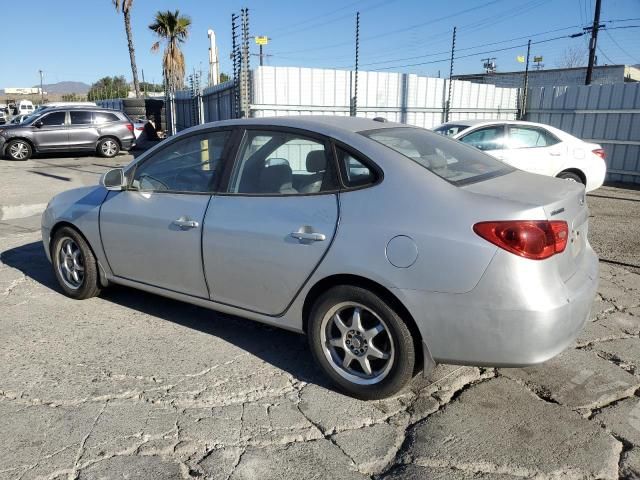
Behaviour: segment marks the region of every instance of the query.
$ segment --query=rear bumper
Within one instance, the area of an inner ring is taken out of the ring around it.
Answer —
[[[135,145],[135,138],[130,138],[132,139],[121,139],[121,148],[124,150],[128,150],[134,147]]]
[[[449,294],[403,290],[395,292],[410,310],[435,361],[441,363],[493,366],[523,366],[539,364],[555,356],[572,344],[588,318],[598,283],[598,258],[588,244],[577,271],[567,281],[563,281],[552,268],[542,262],[524,259],[499,250],[476,288],[466,294]]]

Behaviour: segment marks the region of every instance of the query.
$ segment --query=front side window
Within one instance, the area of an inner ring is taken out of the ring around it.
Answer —
[[[547,147],[555,144],[559,142],[557,138],[546,131],[539,128],[514,126],[509,126],[508,129],[509,133],[507,142],[508,148],[514,149],[527,148],[534,148]]]
[[[70,111],[70,119],[72,125],[86,125],[92,123],[92,113],[89,111]]]
[[[484,151],[498,150],[503,148],[504,138],[504,128],[501,126],[491,126],[489,127],[481,128],[470,133],[460,138],[460,141]]]
[[[57,126],[65,124],[65,120],[66,112],[62,111],[54,112],[44,116],[41,121],[43,125],[48,126]]]
[[[230,131],[216,131],[190,136],[172,143],[156,153],[150,158],[137,167],[130,188],[142,191],[208,193],[213,192],[219,178],[222,167],[222,156]]]
[[[292,133],[260,131],[247,131],[230,181],[229,192],[240,194],[281,194],[285,195],[318,193],[336,189],[335,175],[330,158],[323,142]]]
[[[456,141],[423,129],[408,127],[398,127],[371,131],[359,132],[363,135],[382,144],[414,161],[438,176],[456,185],[461,185],[475,182],[512,172],[513,168],[490,156],[461,144]]]

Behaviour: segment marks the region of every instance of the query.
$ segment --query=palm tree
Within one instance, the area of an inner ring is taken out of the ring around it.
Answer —
[[[184,85],[185,66],[184,55],[180,49],[179,44],[184,42],[188,36],[191,23],[190,17],[180,15],[179,10],[174,11],[156,12],[155,22],[148,26],[160,39],[154,43],[151,49],[154,53],[159,50],[161,41],[166,41],[166,44],[163,55],[163,72],[165,83],[169,91],[174,91]]]
[[[140,96],[140,90],[137,72],[137,68],[135,58],[135,54],[131,26],[130,17],[133,0],[111,0],[117,12],[118,11],[122,11],[124,18],[125,28],[127,37],[133,80],[135,94],[137,98]]]

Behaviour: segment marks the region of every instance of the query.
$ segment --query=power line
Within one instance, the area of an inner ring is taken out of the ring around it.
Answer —
[[[398,33],[400,33],[419,28],[423,26],[429,25],[463,14],[500,2],[505,0],[492,0],[486,3],[462,10],[456,12],[448,15],[402,28],[393,30],[387,32],[379,33],[367,37],[363,37],[362,40],[368,40],[381,38]],[[326,49],[351,44],[352,40],[331,45],[291,51],[275,52],[274,55],[280,54],[299,53],[314,50]],[[387,2],[382,2],[369,8],[370,9]],[[353,15],[350,14],[345,17],[350,17]],[[307,30],[308,27],[303,30]]]
[[[526,39],[560,31],[572,29],[581,27],[578,25],[560,28],[538,33],[511,38],[511,39],[494,42],[463,48],[457,48],[456,51],[465,51],[483,47],[501,44],[523,39]],[[368,63],[362,64],[363,66],[367,66],[402,61],[411,60],[445,54],[450,52],[450,50],[434,53],[416,56],[400,58]]]
[[[331,16],[337,12],[351,7],[366,0],[357,0],[341,7],[337,8],[330,12],[323,14],[310,17],[304,20],[296,21],[294,29],[300,26],[317,20],[326,17]],[[292,27],[285,27],[270,29],[270,33],[285,32],[290,31]]]
[[[607,28],[603,29],[603,30],[609,38],[623,53],[636,62],[640,63],[640,60],[636,57],[632,55],[621,46],[613,37],[609,32]],[[615,62],[610,62],[613,63]]]

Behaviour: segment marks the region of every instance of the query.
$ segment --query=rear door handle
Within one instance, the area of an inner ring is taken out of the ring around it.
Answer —
[[[200,225],[197,221],[188,219],[184,217],[180,217],[172,222],[174,226],[175,225],[179,227],[184,230],[196,228]]]
[[[323,241],[327,238],[323,233],[313,232],[311,228],[307,227],[301,227],[298,231],[290,233],[290,236],[298,240],[302,243],[306,243],[319,241]]]

